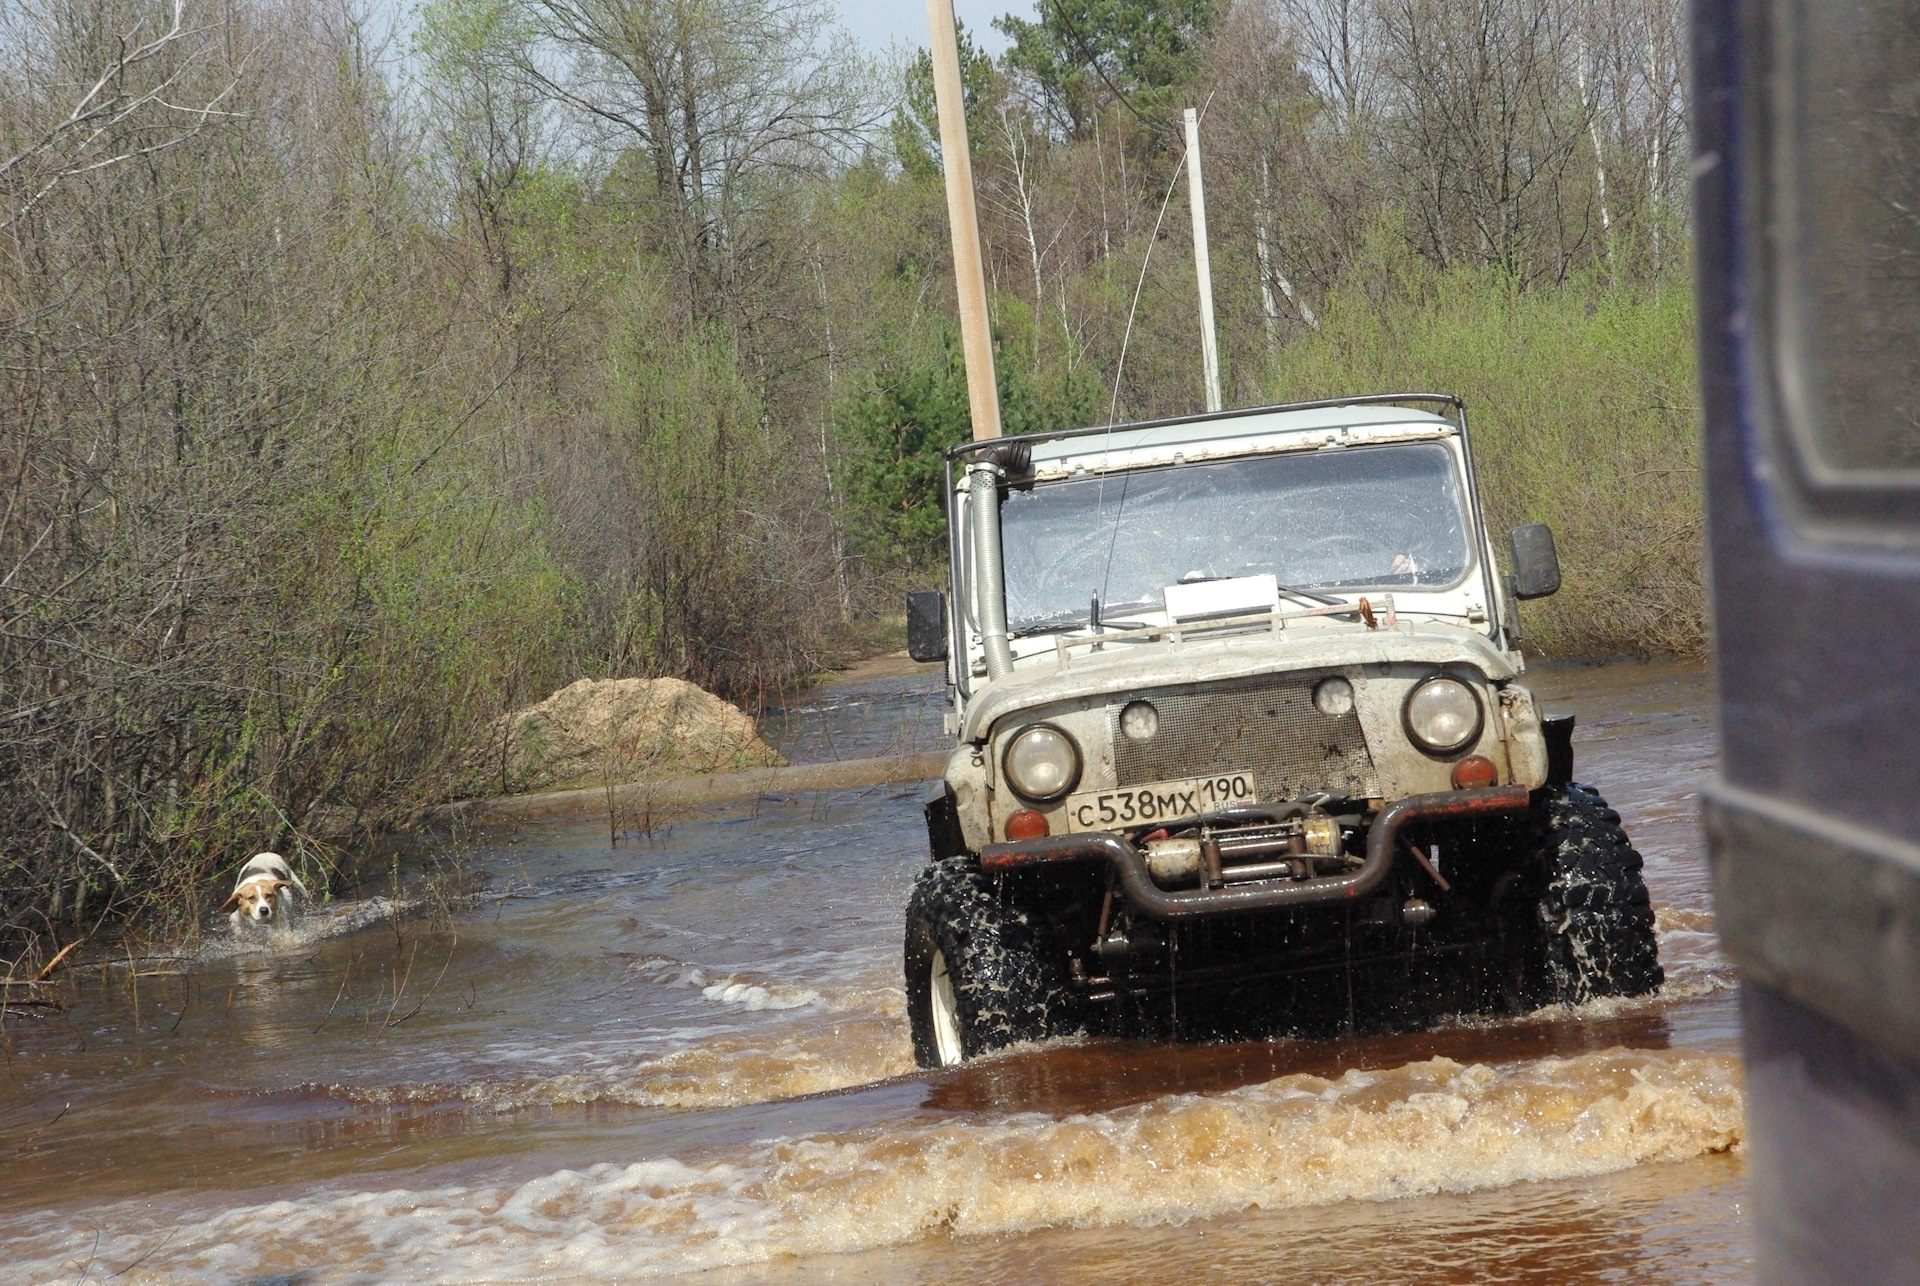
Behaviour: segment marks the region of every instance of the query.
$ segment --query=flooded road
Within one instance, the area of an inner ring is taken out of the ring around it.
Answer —
[[[702,1281],[1422,1282],[1724,1282],[1747,1277],[1737,1018],[1731,971],[1715,949],[1694,797],[1713,760],[1703,672],[1684,666],[1537,667],[1528,678],[1552,712],[1576,712],[1577,776],[1601,787],[1645,856],[1668,982],[1661,997],[1386,1038],[1172,1046],[1098,1040],[1030,1050],[943,1073],[914,1073],[899,982],[901,909],[925,846],[918,786],[764,800],[610,840],[605,820],[543,825],[469,844],[392,890],[402,903],[329,907],[295,946],[235,953],[222,926],[193,951],[75,974],[64,1016],[6,1018],[0,1105],[0,1281],[496,1281],[634,1278],[703,1271]],[[880,671],[817,691],[765,731],[794,760],[855,757],[940,746],[937,675]]]

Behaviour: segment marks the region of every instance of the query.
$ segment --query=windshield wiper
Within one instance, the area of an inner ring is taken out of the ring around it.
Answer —
[[[1338,597],[1324,594],[1314,591],[1300,589],[1284,585],[1277,585],[1279,593],[1290,595],[1309,602],[1317,602],[1324,605],[1338,605],[1345,604],[1345,600]]]
[[[1056,632],[1089,623],[1089,613],[1079,612],[1059,615],[1024,624],[1011,631],[1010,638],[1023,638],[1039,634]]]
[[[1145,622],[1108,620],[1104,615],[1105,610],[1116,605],[1103,605],[1096,597],[1088,611],[1065,613],[1024,623],[1012,632],[1010,637],[1017,638],[1087,626],[1122,630],[1144,628]],[[1117,605],[1121,610],[1135,610],[1157,606],[1152,601],[1144,601]]]

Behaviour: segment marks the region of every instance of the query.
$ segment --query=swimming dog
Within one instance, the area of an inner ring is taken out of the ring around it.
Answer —
[[[295,892],[304,897],[309,896],[306,888],[294,874],[285,859],[276,853],[264,852],[253,855],[242,869],[233,892],[219,910],[227,915],[236,933],[286,927],[290,924]]]

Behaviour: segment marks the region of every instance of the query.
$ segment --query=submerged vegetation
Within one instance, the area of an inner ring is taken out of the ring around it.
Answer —
[[[831,662],[938,563],[940,450],[967,435],[927,63],[863,61],[811,0],[431,0],[384,34],[365,9],[277,0],[0,0],[0,937],[70,938],[114,914],[197,915],[210,880],[258,847],[279,848],[316,878],[411,809],[446,794],[473,730],[582,676],[682,676],[748,705]],[[1010,46],[996,59],[966,41],[968,100],[1009,429],[1197,411],[1201,395],[1178,109],[1201,106],[1223,359],[1230,403],[1429,385],[1468,396],[1495,520],[1556,523],[1570,592],[1528,612],[1535,644],[1556,652],[1700,649],[1684,214],[1680,10],[1658,0],[1494,0],[1470,6],[1414,0],[1069,0],[999,25]]]

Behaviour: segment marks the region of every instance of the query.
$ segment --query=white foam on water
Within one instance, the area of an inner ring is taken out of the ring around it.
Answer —
[[[1219,1094],[1179,1095],[1098,1114],[947,1119],[884,1129],[776,1140],[696,1162],[668,1159],[554,1172],[514,1186],[317,1193],[172,1223],[134,1202],[14,1238],[13,1271],[40,1281],[68,1278],[89,1254],[113,1272],[147,1255],[125,1280],[164,1281],[293,1273],[419,1281],[626,1279],[903,1244],[944,1235],[1010,1234],[1052,1226],[1158,1225],[1243,1211],[1386,1199],[1591,1175],[1740,1147],[1744,1112],[1737,1060],[1724,1054],[1618,1050],[1495,1067],[1438,1059],[1331,1079],[1301,1074]],[[91,1227],[114,1230],[93,1249]]]
[[[704,998],[721,1003],[739,1006],[753,1011],[790,1009],[821,1004],[820,994],[810,989],[771,988],[737,981],[726,980],[703,987],[702,994]]]
[[[630,969],[658,983],[691,987],[699,990],[704,999],[750,1011],[785,1010],[809,1007],[827,1007],[826,997],[817,989],[739,971],[718,972],[701,966],[663,957],[653,957],[631,963]]]
[[[564,1057],[530,1059],[561,1070],[530,1073],[524,1066],[500,1068],[459,1081],[389,1086],[327,1085],[324,1091],[366,1104],[464,1102],[481,1109],[502,1112],[600,1103],[680,1109],[739,1106],[848,1088],[912,1072],[915,1064],[904,1018],[904,992],[896,986],[848,990],[800,1006],[743,1004],[740,1008],[771,1010],[773,1020],[723,1030],[691,1029],[676,1033],[652,1032],[648,1037],[685,1040],[686,1045],[666,1050],[642,1050],[612,1042],[569,1045]],[[780,1012],[792,1009],[802,1021],[782,1021]],[[743,983],[695,983],[705,989]]]
[[[687,1048],[624,1062],[612,1060],[602,1067],[543,1076],[482,1078],[454,1086],[424,1085],[394,1089],[340,1090],[349,1097],[366,1102],[463,1100],[476,1107],[501,1112],[568,1105],[610,1104],[681,1109],[739,1106],[846,1088],[905,1074],[914,1068],[911,1047],[900,1022],[891,1016],[873,1015],[833,1025],[762,1034],[736,1033],[713,1036]]]
[[[218,930],[202,938],[192,955],[196,961],[204,962],[262,954],[286,954],[304,950],[324,940],[354,933],[376,924],[415,917],[425,907],[421,899],[379,897],[335,902],[297,910],[291,923],[282,928],[235,934],[223,920]]]

